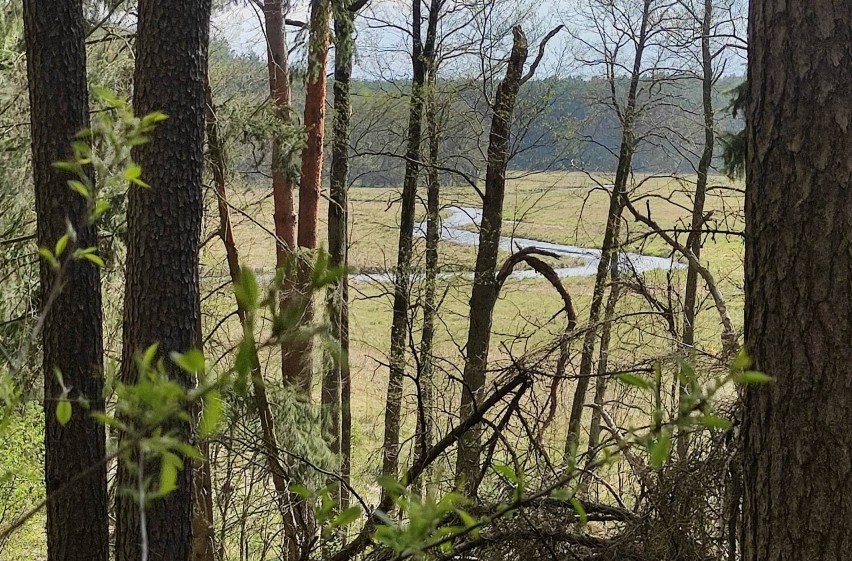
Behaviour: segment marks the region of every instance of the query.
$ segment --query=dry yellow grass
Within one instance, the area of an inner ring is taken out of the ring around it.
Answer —
[[[580,173],[554,173],[509,180],[504,215],[507,231],[523,237],[594,248],[601,244],[608,201],[606,190],[595,185],[612,182],[607,176],[592,178]],[[351,288],[351,362],[353,377],[353,414],[356,462],[361,482],[371,481],[378,467],[387,376],[386,357],[389,342],[392,296],[388,283],[357,284]],[[492,357],[497,362],[554,341],[564,327],[564,316],[559,316],[562,300],[544,280],[507,282],[494,314]],[[354,270],[370,272],[390,270],[395,263],[398,228],[398,193],[395,189],[353,188],[350,193],[352,219],[350,260]],[[456,385],[446,378],[461,376],[462,352],[467,330],[470,280],[461,276],[440,281],[439,293],[443,297],[435,349],[445,381],[442,406],[451,411]],[[274,242],[269,232],[272,227],[272,202],[267,189],[238,190],[230,194],[231,202],[241,212],[233,212],[235,234],[243,263],[258,271],[270,272],[274,264]],[[650,208],[653,219],[665,228],[687,228],[691,207],[690,179],[637,177],[634,195],[640,209]],[[741,272],[742,241],[738,236],[717,236],[707,241],[702,257],[721,283],[737,326],[742,323]],[[612,362],[632,360],[640,351],[650,355],[671,345],[659,326],[660,318],[641,316],[625,321],[616,334]],[[742,194],[721,178],[714,178],[706,206],[719,229],[741,230]],[[664,242],[630,219],[625,219],[628,247],[645,253],[665,255],[671,252]],[[440,252],[444,271],[470,271],[475,260],[475,248],[442,242]],[[592,278],[571,278],[564,281],[574,300],[581,323],[586,315],[592,287]],[[718,343],[718,318],[709,302],[699,317],[698,336],[711,351]],[[477,197],[470,188],[444,189],[443,205],[478,206]],[[202,258],[208,270],[223,273],[221,243],[213,239]],[[627,316],[647,307],[638,296],[629,296],[618,311]],[[650,273],[649,285],[666,286],[664,273]],[[421,310],[417,309],[412,340],[418,345]],[[268,371],[274,380],[278,358],[270,355]],[[415,255],[422,267],[423,240],[418,240]],[[683,273],[675,273],[673,283],[682,283]],[[413,304],[419,305],[419,291],[415,286]],[[407,395],[411,406],[414,397],[411,388]],[[325,222],[325,205],[320,215]]]

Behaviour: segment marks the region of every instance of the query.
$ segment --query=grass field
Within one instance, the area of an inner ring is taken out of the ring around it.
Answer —
[[[504,234],[593,248],[602,242],[609,193],[599,186],[612,182],[611,176],[590,177],[579,173],[550,173],[512,179],[508,182],[504,215],[507,224]],[[358,283],[351,288],[351,363],[354,383],[353,414],[356,431],[355,465],[362,469],[365,480],[371,480],[378,467],[384,408],[392,298],[390,285],[380,283]],[[493,363],[554,342],[564,328],[560,298],[545,280],[508,281],[494,314]],[[352,219],[350,261],[354,272],[385,272],[395,266],[398,224],[398,190],[385,188],[353,188],[350,193]],[[274,245],[271,235],[257,224],[271,230],[272,202],[267,189],[238,190],[231,195],[232,204],[243,212],[233,213],[235,234],[243,262],[257,271],[270,271],[274,263]],[[470,280],[461,277],[442,280],[438,292],[443,295],[436,349],[446,378],[461,376],[462,352],[467,330]],[[637,177],[632,195],[638,209],[650,209],[652,218],[665,229],[688,228],[694,178]],[[701,259],[708,264],[726,297],[736,326],[742,323],[742,237],[718,235],[707,239]],[[625,320],[616,332],[612,355],[614,363],[635,361],[637,354],[657,355],[672,345],[659,325],[649,327],[646,316]],[[738,186],[718,177],[712,179],[706,205],[711,229],[742,230],[742,193]],[[632,251],[662,256],[671,253],[665,242],[652,235],[641,225],[625,218],[624,243]],[[702,349],[712,352],[719,350],[719,322],[712,301],[705,299],[697,328]],[[474,247],[442,243],[440,249],[442,271],[471,271],[476,256]],[[586,316],[594,279],[572,278],[563,281],[573,298],[582,325]],[[479,206],[478,195],[469,188],[456,187],[443,189],[442,206]],[[203,258],[209,269],[223,272],[221,243],[214,239]],[[618,309],[627,318],[648,307],[638,296],[627,296]],[[663,271],[646,274],[647,285],[665,297],[667,277]],[[446,410],[453,411],[454,385],[446,381]],[[422,267],[424,243],[422,239],[416,242],[415,258]],[[677,270],[671,280],[677,292],[686,275]],[[412,340],[419,341],[419,324],[414,323]],[[413,301],[418,304],[419,292],[415,286]],[[423,219],[422,206],[416,219]],[[323,222],[326,208],[320,209]]]
[[[392,298],[391,287],[384,283],[358,283],[351,287],[351,362],[353,378],[353,473],[355,485],[368,496],[376,496],[375,476],[379,472]],[[504,234],[592,248],[601,244],[608,201],[607,191],[597,185],[611,183],[611,176],[590,177],[577,173],[548,173],[511,179],[508,183],[504,214],[506,222]],[[553,345],[565,327],[561,300],[547,282],[509,280],[504,287],[494,313],[491,363],[496,369],[526,352]],[[354,272],[386,272],[395,265],[398,228],[399,190],[384,188],[353,188],[350,194],[352,218],[350,256]],[[449,423],[456,406],[460,378],[469,316],[468,303],[471,281],[463,275],[440,280],[441,310],[436,339],[438,408],[447,413],[443,425]],[[273,271],[272,202],[268,189],[240,189],[230,190],[235,235],[243,264],[263,274]],[[640,296],[628,295],[620,302],[610,361],[613,369],[673,350],[660,315],[647,313],[648,305]],[[233,310],[222,246],[214,232],[217,220],[212,213],[202,259],[205,289],[214,295],[203,300],[207,332],[216,329],[204,346],[210,355],[230,349],[239,331],[233,317],[220,325],[221,318]],[[633,197],[639,210],[650,209],[653,219],[666,229],[685,228],[690,217],[692,178],[661,178],[637,177]],[[742,325],[742,239],[738,236],[715,235],[707,237],[701,257],[714,274],[726,298],[736,327]],[[710,228],[742,231],[742,187],[714,177],[707,201]],[[38,515],[19,532],[3,554],[8,559],[39,559],[44,550],[43,517]],[[719,350],[719,320],[711,301],[702,292],[703,304],[696,331],[701,349],[711,353]],[[668,256],[669,247],[632,220],[625,220],[625,244],[631,251]],[[476,258],[474,247],[442,243],[440,249],[442,271],[470,271]],[[563,281],[573,300],[582,326],[587,316],[593,278],[568,278]],[[41,492],[40,458],[33,458],[22,482],[14,482],[14,489],[24,492],[21,504]],[[442,198],[446,216],[451,206],[480,206],[475,193],[469,188],[444,188]],[[559,415],[549,436],[554,451],[558,451],[563,438],[565,406],[571,396],[571,383],[564,385]],[[665,299],[669,294],[667,273],[659,271],[645,275],[646,284],[658,298]],[[11,432],[18,438],[40,438],[42,429],[39,410],[21,419],[34,425]],[[416,320],[412,328],[412,342],[420,343],[420,286],[413,287]],[[265,374],[271,382],[280,376],[278,357],[274,351],[265,356]],[[105,298],[107,318],[120,318],[120,299]],[[121,321],[110,319],[108,339],[118,346]],[[674,294],[681,290],[685,273],[676,270],[670,279]],[[423,263],[424,240],[417,240],[415,254],[419,268]],[[406,394],[408,412],[414,409],[413,384],[409,382]],[[577,366],[579,344],[574,343],[569,375]],[[413,414],[408,414],[403,434],[413,434]],[[21,449],[22,443],[5,442],[9,450]],[[553,265],[573,265],[571,259]],[[110,286],[108,291],[121,291],[121,286]],[[108,354],[111,363],[119,354]],[[418,221],[424,217],[420,207]]]

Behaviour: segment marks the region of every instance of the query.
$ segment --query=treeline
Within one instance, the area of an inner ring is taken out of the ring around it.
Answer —
[[[510,169],[534,171],[585,170],[595,172],[615,172],[622,127],[609,107],[610,81],[603,78],[568,77],[548,77],[532,80],[519,94]],[[404,150],[410,81],[357,80],[352,81],[352,155],[350,162],[353,184],[361,186],[401,186],[404,173]],[[656,138],[643,144],[634,154],[633,170],[640,173],[696,173],[697,156],[679,149],[685,144],[698,144],[703,140],[704,126],[699,116],[702,103],[702,79],[686,72],[661,78],[661,91],[652,95],[666,98],[666,104],[658,103],[642,121],[643,133],[653,133]],[[268,163],[266,123],[256,109],[252,120],[245,120],[245,106],[256,108],[268,94],[263,77],[267,63],[253,54],[232,52],[227,43],[220,40],[211,46],[211,73],[221,69],[223,79],[217,82],[216,99],[226,100],[222,109],[241,107],[232,114],[250,143],[235,146],[236,169],[248,183],[264,181],[258,166]],[[446,155],[441,174],[446,182],[458,184],[460,173],[472,178],[483,178],[488,114],[480,79],[447,79],[435,84],[441,119],[440,153]],[[713,85],[713,106],[717,114],[717,130],[721,133],[742,129],[742,119],[731,116],[728,108],[735,88],[745,80],[742,76],[732,75],[719,78]],[[302,108],[302,87],[294,87],[293,107]],[[615,79],[616,87],[622,91],[627,87],[628,77]],[[714,155],[714,169],[721,165],[721,146]],[[303,73],[294,73],[294,81],[303,80]]]

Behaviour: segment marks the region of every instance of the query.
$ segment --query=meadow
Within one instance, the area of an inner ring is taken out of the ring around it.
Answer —
[[[603,237],[609,195],[605,186],[613,180],[610,176],[579,173],[516,174],[508,180],[504,212],[504,234],[598,249]],[[354,465],[363,471],[357,479],[367,486],[379,469],[393,288],[385,278],[374,282],[354,282],[350,288],[351,330],[350,361],[353,379]],[[544,279],[508,281],[501,293],[493,321],[492,364],[497,371],[510,358],[554,345],[565,327],[561,298]],[[395,267],[398,225],[398,188],[351,187],[350,267],[353,272],[382,273]],[[452,416],[457,390],[452,380],[460,377],[467,329],[470,279],[461,274],[438,281],[441,300],[435,355],[441,357],[438,368],[443,374],[442,409]],[[262,274],[274,267],[274,241],[268,231],[272,226],[272,201],[268,189],[237,188],[229,194],[233,208],[234,231],[243,264]],[[672,231],[689,229],[695,177],[678,176],[660,177],[636,175],[631,195],[636,207],[647,212],[662,227]],[[659,317],[642,312],[648,305],[639,295],[628,294],[618,307],[623,320],[615,332],[611,363],[629,365],[672,348]],[[739,235],[707,235],[701,256],[714,275],[725,297],[737,329],[742,323],[742,239]],[[742,189],[724,177],[712,177],[707,198],[708,230],[742,231]],[[624,214],[624,250],[665,257],[673,253],[666,243]],[[702,310],[698,318],[697,333],[702,353],[713,354],[720,350],[719,320],[711,300],[701,291]],[[471,272],[475,259],[475,247],[442,242],[439,248],[441,271]],[[685,270],[647,272],[643,278],[649,289],[663,296],[682,291]],[[594,280],[591,276],[564,279],[582,325],[586,317]],[[478,195],[469,187],[443,187],[442,192],[443,217],[452,207],[479,206]],[[221,242],[213,238],[201,258],[207,272],[216,279],[226,275]],[[565,405],[570,402],[572,383],[564,385],[557,415],[566,415]],[[416,268],[423,268],[424,239],[418,237],[415,247]],[[419,320],[410,328],[413,348],[419,341]],[[409,412],[414,410],[413,382],[406,393]],[[267,359],[273,378],[278,361],[273,352]],[[412,304],[420,306],[419,285],[414,283]],[[562,423],[555,422],[554,444],[559,442]],[[579,352],[573,352],[569,371],[577,366]],[[550,262],[555,266],[575,264],[568,259]],[[422,201],[417,223],[425,217]],[[408,417],[409,430],[413,430],[413,414]],[[685,243],[687,233],[676,236]],[[326,206],[320,210],[323,222]]]
[[[375,479],[380,470],[392,298],[392,288],[386,280],[351,284],[351,344],[349,357],[353,379],[353,485],[368,498],[378,494]],[[613,178],[575,173],[516,174],[508,181],[504,214],[504,234],[596,249],[602,240],[609,195],[605,187]],[[495,373],[517,357],[552,348],[566,327],[560,298],[545,280],[508,280],[494,312],[491,364]],[[469,314],[470,279],[467,275],[475,261],[475,247],[442,242],[439,248],[441,271],[459,273],[439,280],[440,310],[435,345],[439,430],[454,423]],[[351,187],[350,194],[352,220],[350,262],[353,272],[382,274],[395,266],[398,228],[398,188]],[[211,195],[203,253],[201,257],[206,329],[205,350],[213,361],[232,347],[240,331],[235,317],[219,322],[234,308],[221,241],[216,234],[218,220]],[[272,235],[272,199],[268,188],[231,185],[229,191],[234,232],[242,263],[256,271],[260,279],[270,277],[274,267],[274,243]],[[630,291],[620,302],[610,358],[612,371],[672,352],[673,345],[660,314],[649,314],[646,300]],[[632,196],[638,209],[650,210],[653,219],[665,229],[685,229],[689,221],[694,178],[636,176]],[[726,297],[736,328],[742,326],[742,237],[718,234],[706,236],[701,259],[712,271]],[[709,229],[742,231],[742,186],[713,176],[707,202]],[[11,456],[0,459],[2,466],[16,465],[17,477],[2,482],[8,506],[24,508],[43,493],[40,457],[34,456],[22,463]],[[43,516],[37,515],[3,547],[3,559],[35,559],[44,551]],[[630,218],[624,218],[624,249],[663,257],[672,253],[666,244]],[[701,291],[702,310],[698,318],[697,333],[701,353],[711,355],[719,351],[719,320],[711,300]],[[3,448],[13,453],[38,440],[42,429],[41,410],[33,403],[15,431],[8,431]],[[121,328],[121,298],[106,298],[105,303],[108,373],[116,371]],[[673,293],[676,302],[685,278],[684,270],[656,271],[643,275],[646,286],[663,300]],[[574,382],[562,384],[555,419],[542,445],[559,454]],[[572,298],[582,327],[587,315],[593,284],[591,276],[562,279]],[[453,207],[479,206],[478,195],[469,187],[451,186],[442,189],[442,216],[447,216]],[[405,395],[407,413],[402,433],[410,437],[414,433],[415,385],[409,379]],[[411,330],[412,346],[420,343],[421,285],[418,281],[413,288],[413,305],[418,307]],[[280,377],[278,352],[264,355],[264,374],[269,383]],[[248,490],[262,471],[248,458],[239,472]],[[572,341],[568,376],[578,367],[580,340]],[[416,269],[423,269],[424,240],[418,237],[415,248]],[[110,294],[121,294],[120,280],[116,274],[103,289]],[[542,386],[533,397],[539,407],[546,397],[547,387]],[[577,264],[572,259],[550,262],[557,267]],[[410,457],[411,438],[406,439],[403,458]],[[319,376],[315,376],[315,401],[319,402]],[[245,490],[247,506],[255,495]],[[321,216],[324,223],[327,209],[324,199]],[[423,203],[416,221],[424,219]],[[17,512],[10,508],[7,521]]]

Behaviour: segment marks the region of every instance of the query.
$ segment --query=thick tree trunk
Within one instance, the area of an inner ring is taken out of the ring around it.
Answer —
[[[41,294],[46,316],[42,333],[44,389],[45,463],[47,552],[49,561],[107,560],[109,551],[104,427],[75,404],[71,419],[63,428],[56,416],[57,401],[63,390],[53,369],[61,370],[65,386],[71,389],[70,399],[86,398],[94,411],[104,411],[102,360],[102,320],[100,274],[96,266],[88,261],[63,260],[61,278],[43,261],[40,267]],[[59,0],[47,3],[37,0],[27,0],[24,4],[24,20],[27,55],[34,182],[37,217],[37,240],[40,247],[54,248],[58,239],[67,233],[67,222],[73,226],[78,238],[63,251],[63,258],[75,249],[96,246],[96,229],[87,223],[88,211],[86,201],[67,186],[68,174],[52,167],[53,163],[71,157],[70,144],[76,133],[89,125],[83,14],[80,0]],[[78,481],[70,481],[84,473],[89,474]]]
[[[423,324],[420,345],[417,377],[418,397],[418,411],[416,427],[414,463],[425,457],[432,445],[434,428],[434,370],[433,351],[437,310],[437,279],[439,266],[438,257],[441,224],[440,215],[440,184],[437,166],[441,139],[438,128],[436,99],[437,77],[437,69],[434,61],[430,61],[426,107],[425,106],[428,141],[428,167],[426,171],[427,193],[427,215],[424,292],[423,301]],[[422,487],[429,485],[427,480]],[[423,477],[428,479],[428,473]]]
[[[348,265],[348,165],[351,114],[350,87],[353,58],[354,14],[349,10],[349,0],[335,0],[334,14],[335,61],[333,90],[334,96],[334,115],[330,179],[330,199],[328,212],[329,266],[347,269]],[[329,417],[328,437],[330,449],[340,457],[340,476],[348,484],[351,461],[351,421],[350,398],[351,385],[348,359],[349,341],[348,276],[344,274],[327,292],[327,301],[330,312],[330,333],[339,342],[342,357],[327,356],[325,361],[326,367],[322,390],[322,404]],[[348,500],[348,492],[335,481],[330,482],[336,487],[338,504],[343,506]],[[346,404],[345,421],[343,409],[344,400]]]
[[[617,257],[616,241],[619,235],[623,206],[623,200],[627,195],[627,185],[632,169],[632,164],[636,141],[634,132],[637,104],[637,93],[642,70],[642,63],[648,35],[652,1],[645,0],[643,8],[626,101],[621,118],[622,134],[615,180],[611,195],[606,228],[589,313],[588,327],[584,337],[579,374],[570,412],[563,460],[567,462],[575,452],[579,441],[579,434],[594,358],[598,325],[612,259]]]
[[[715,79],[713,69],[713,58],[710,42],[713,20],[713,0],[704,0],[704,14],[701,22],[702,82],[702,90],[705,140],[701,158],[698,165],[690,234],[686,245],[699,260],[703,241],[700,232],[704,225],[704,210],[709,172],[713,157],[715,140],[715,114],[712,97]],[[689,356],[694,357],[696,308],[699,274],[696,264],[690,262],[687,273],[684,301],[683,345]],[[685,459],[689,445],[689,433],[684,431],[678,434],[677,444],[678,458]]]
[[[432,0],[429,12],[426,44],[423,43],[421,29],[421,0],[412,0],[412,64],[413,74],[410,100],[405,169],[401,202],[397,263],[394,278],[394,296],[389,357],[389,373],[384,426],[382,475],[396,477],[398,473],[402,398],[408,336],[412,253],[417,184],[418,180],[424,103],[423,91],[426,75],[426,61],[433,56],[438,17],[442,0]]]
[[[527,39],[519,26],[513,29],[513,46],[505,76],[498,86],[494,102],[488,149],[484,200],[473,286],[470,302],[470,316],[459,418],[467,419],[477,411],[483,396],[488,359],[493,310],[500,289],[496,277],[507,167],[509,158],[512,119],[518,92],[522,83],[523,70],[528,51]],[[481,448],[481,428],[477,425],[466,432],[459,441],[456,471],[457,484],[463,484],[466,491],[471,494],[475,489],[480,468],[479,463]]]
[[[139,115],[161,110],[169,116],[152,135],[152,142],[135,148],[133,153],[151,189],[134,188],[130,190],[128,213],[128,243],[121,380],[133,384],[138,378],[133,357],[157,341],[169,374],[189,387],[194,382],[166,358],[171,351],[183,352],[200,346],[199,253],[202,210],[203,139],[205,119],[205,87],[210,0],[193,0],[167,5],[155,0],[140,0],[137,42],[134,108]],[[190,557],[192,530],[191,470],[189,465],[178,474],[176,489],[167,496],[146,504],[148,559],[186,559]],[[138,560],[143,556],[139,506],[133,495],[118,493],[116,512],[116,557],[118,561]],[[118,487],[123,490],[136,488],[136,476],[123,466],[118,473]],[[179,438],[191,439],[189,422],[176,423],[173,429]]]
[[[774,377],[774,384],[746,388],[743,440],[744,491],[743,554],[744,561],[821,561],[847,558],[852,545],[852,478],[850,474],[852,391],[849,380],[852,361],[852,228],[852,137],[849,133],[852,67],[849,63],[852,40],[852,11],[847,0],[816,0],[792,3],[784,0],[752,1],[749,26],[749,76],[750,102],[747,114],[747,146],[745,320],[747,345],[756,369]]]

